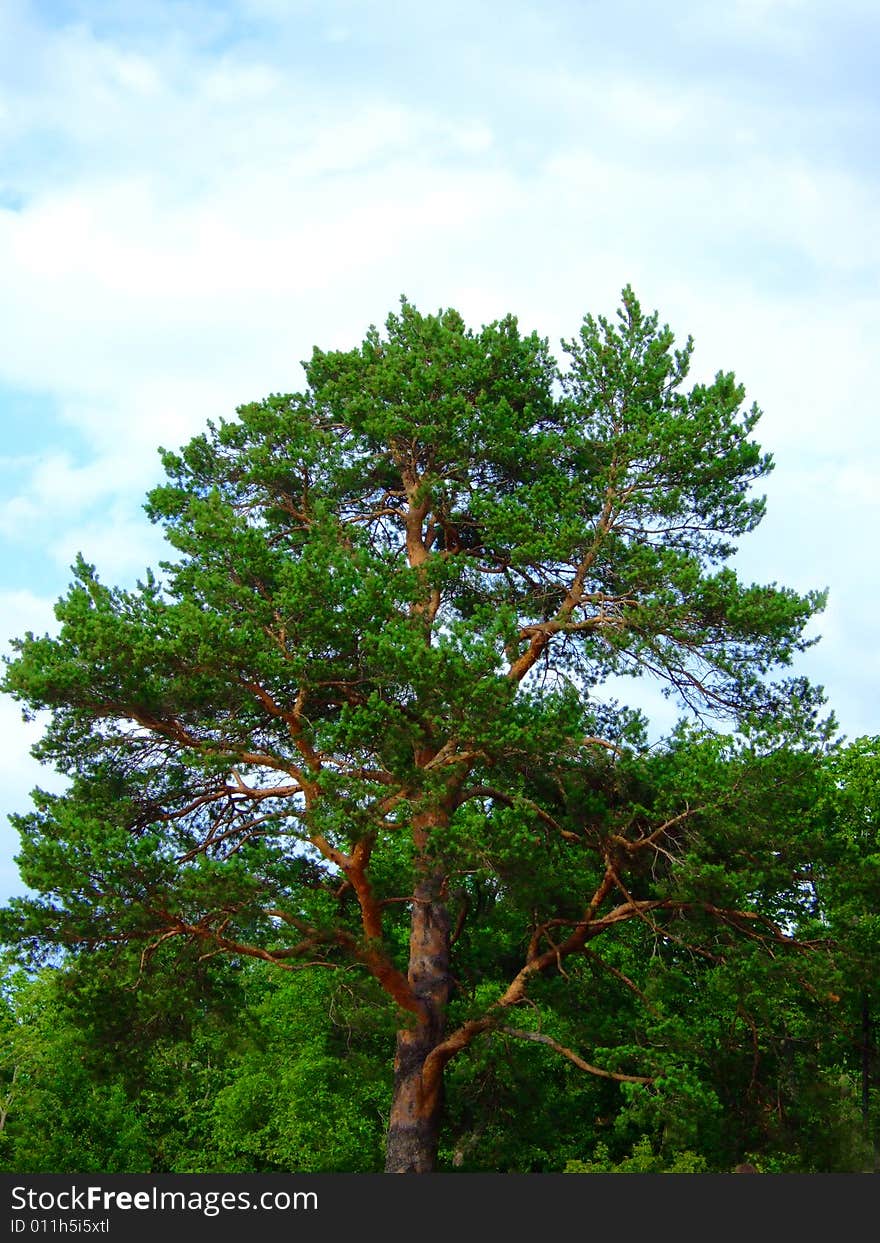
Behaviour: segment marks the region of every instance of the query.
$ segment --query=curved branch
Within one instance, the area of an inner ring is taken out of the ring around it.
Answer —
[[[502,1033],[518,1039],[544,1044],[570,1061],[580,1069],[596,1076],[621,1082],[648,1084],[655,1082],[653,1077],[633,1075],[606,1070],[588,1063],[572,1050],[564,1046],[545,1034],[539,1032],[517,1029],[504,1026],[497,1029]]]

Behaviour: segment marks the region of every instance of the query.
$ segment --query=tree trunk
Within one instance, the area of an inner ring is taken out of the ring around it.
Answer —
[[[443,878],[437,874],[423,879],[416,888],[412,912],[408,979],[423,1008],[423,1017],[413,1025],[402,1029],[397,1034],[393,1092],[387,1139],[385,1173],[430,1173],[435,1169],[442,1112],[442,1068],[433,1063],[426,1072],[426,1060],[443,1039],[446,1009],[451,987],[449,968],[450,921],[447,909],[441,897]]]

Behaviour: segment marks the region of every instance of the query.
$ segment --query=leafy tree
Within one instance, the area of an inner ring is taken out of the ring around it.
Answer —
[[[616,321],[586,316],[561,369],[538,335],[522,335],[512,316],[473,332],[452,309],[425,317],[407,302],[353,351],[312,353],[304,391],[251,404],[163,459],[169,482],[151,492],[147,508],[177,554],[131,591],[107,587],[82,559],[57,610],[61,634],[19,640],[4,685],[31,712],[48,709],[53,719],[36,753],[71,778],[66,794],[35,793],[35,811],[19,819],[23,879],[45,898],[14,901],[4,921],[9,938],[89,952],[122,940],[149,953],[173,939],[294,970],[357,967],[385,997],[398,1026],[385,1160],[388,1172],[431,1171],[437,1158],[446,1067],[496,1039],[548,1050],[613,1087],[655,1079],[651,1054],[605,1026],[595,1053],[567,1044],[573,998],[579,1008],[604,972],[624,994],[642,991],[614,962],[614,942],[632,928],[637,954],[665,942],[683,955],[735,953],[741,944],[784,947],[803,901],[802,863],[786,817],[769,824],[767,795],[782,788],[771,759],[785,738],[815,744],[818,695],[801,681],[772,681],[807,644],[803,630],[824,597],[741,582],[727,561],[764,512],[749,490],[772,466],[751,438],[759,413],[730,372],[686,388],[691,353],[625,288]],[[682,731],[655,754],[646,753],[640,717],[600,698],[603,682],[620,673],[654,675],[690,710],[736,724],[752,741],[703,741]]]
[[[655,1153],[648,1138],[644,1136],[633,1145],[631,1154],[615,1164],[611,1161],[607,1145],[601,1143],[597,1145],[593,1159],[589,1161],[573,1160],[567,1162],[564,1172],[569,1174],[592,1173],[681,1173],[690,1174],[707,1172],[706,1162],[700,1154],[689,1151],[678,1152],[668,1162]]]
[[[0,1170],[19,1172],[101,1171],[111,1173],[133,1173],[148,1170],[145,1132],[138,1114],[119,1079],[100,1079],[90,1073],[88,1045],[83,1032],[70,1023],[59,1022],[51,979],[39,979],[31,984],[21,972],[8,975],[0,1005],[0,1076],[4,1124],[0,1133]]]
[[[165,947],[142,966],[127,949],[76,961],[29,976],[20,970],[7,972],[0,1010],[0,1169],[20,1172],[143,1172],[210,1173],[381,1169],[382,1108],[391,1080],[384,1049],[388,1022],[383,1014],[377,1030],[375,1002],[342,973],[267,974],[252,965],[214,958],[184,975],[182,958]]]
[[[810,876],[815,912],[831,929],[842,971],[840,987],[842,1011],[847,1020],[840,1035],[845,1047],[841,1057],[850,1076],[858,1079],[861,1117],[866,1139],[880,1152],[880,1094],[878,1090],[877,1024],[880,1019],[880,992],[877,987],[877,962],[880,955],[880,738],[865,736],[835,750],[822,769],[823,783],[817,803],[817,828],[831,848],[819,853]]]

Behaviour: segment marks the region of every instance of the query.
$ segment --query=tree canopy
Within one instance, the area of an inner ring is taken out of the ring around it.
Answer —
[[[132,590],[107,586],[84,559],[57,610],[60,634],[17,640],[4,685],[29,711],[52,714],[36,753],[70,778],[64,794],[35,793],[35,811],[20,818],[22,878],[44,897],[13,901],[3,920],[9,938],[86,954],[130,942],[147,958],[170,941],[296,971],[355,970],[393,1016],[398,1030],[386,1152],[388,1171],[430,1171],[437,1161],[446,1067],[496,1038],[540,1047],[595,1078],[637,1089],[662,1079],[662,1056],[595,1022],[594,1051],[570,1045],[571,1014],[604,989],[645,1002],[631,959],[741,960],[768,948],[796,953],[812,941],[805,808],[822,744],[821,693],[787,672],[825,595],[743,582],[730,564],[738,541],[760,522],[765,503],[751,491],[773,466],[752,437],[760,414],[731,372],[687,387],[691,352],[626,288],[615,320],[587,315],[559,365],[542,337],[522,334],[513,316],[472,331],[453,309],[425,316],[407,301],[354,350],[312,353],[303,390],[244,406],[178,451],[161,455],[168,481],[150,492],[146,512],[163,527],[173,555]],[[724,722],[732,733],[681,727],[664,744],[647,749],[641,716],[602,696],[604,683],[618,673],[656,677],[695,719]]]

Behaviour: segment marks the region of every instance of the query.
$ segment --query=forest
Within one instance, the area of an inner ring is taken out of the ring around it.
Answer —
[[[268,395],[161,457],[167,481],[150,491],[145,512],[164,530],[169,556],[133,587],[110,587],[83,556],[57,609],[57,635],[24,634],[7,660],[3,689],[45,728],[35,756],[66,779],[62,793],[34,790],[31,811],[14,817],[24,895],[0,910],[0,1170],[17,1172],[196,1173],[340,1172],[729,1173],[745,1163],[762,1173],[874,1172],[879,1150],[876,959],[880,948],[880,737],[842,738],[824,693],[795,672],[825,593],[742,581],[735,552],[765,514],[759,486],[774,464],[753,437],[761,414],[731,371],[689,384],[693,340],[682,343],[625,287],[615,317],[586,315],[559,360],[512,315],[474,331],[454,309],[424,315],[406,300],[354,350],[313,351],[303,392]],[[640,679],[663,686],[681,717],[659,741],[642,711],[616,698]]]

